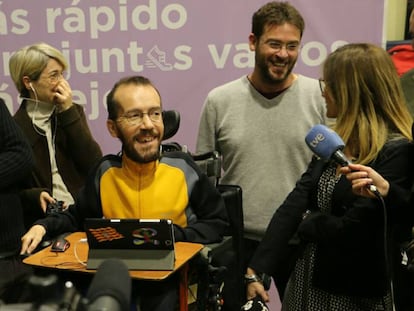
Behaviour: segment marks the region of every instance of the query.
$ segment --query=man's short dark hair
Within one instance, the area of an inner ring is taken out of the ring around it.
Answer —
[[[260,38],[264,31],[266,26],[278,25],[282,25],[286,23],[291,24],[295,26],[299,29],[300,33],[300,37],[302,37],[305,27],[305,23],[303,18],[297,9],[291,5],[287,2],[280,2],[275,1],[267,3],[260,8],[253,14],[252,21],[252,32],[256,38]]]
[[[106,102],[107,104],[108,115],[108,119],[116,121],[115,120],[118,118],[119,104],[114,98],[114,95],[117,89],[122,85],[126,85],[131,84],[139,86],[143,86],[148,85],[153,87],[161,98],[159,91],[157,89],[149,79],[143,76],[128,76],[130,77],[125,77],[121,79],[116,83],[115,84],[107,96]]]

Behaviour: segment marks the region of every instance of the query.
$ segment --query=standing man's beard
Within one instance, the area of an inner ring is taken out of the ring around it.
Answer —
[[[255,60],[261,76],[264,81],[265,81],[269,84],[273,84],[282,83],[288,78],[292,71],[297,60],[298,59],[296,59],[292,61],[291,59],[287,65],[287,67],[286,71],[281,78],[277,77],[270,72],[269,65],[270,60],[269,60],[265,58],[260,54],[256,53]],[[285,62],[282,59],[281,62]]]
[[[119,139],[121,140],[122,144],[122,149],[126,156],[132,160],[138,163],[147,163],[155,161],[159,159],[160,155],[160,150],[159,146],[156,150],[152,151],[149,147],[148,150],[144,150],[143,154],[140,154],[134,147],[134,141],[128,142],[127,139],[123,136],[122,132],[119,132]]]
[[[288,68],[288,69],[281,78],[278,78],[274,76],[269,72],[269,68],[267,66],[265,67],[259,67],[260,69],[261,74],[263,78],[263,80],[267,81],[269,84],[282,83],[288,78],[293,69],[293,66],[289,67]]]

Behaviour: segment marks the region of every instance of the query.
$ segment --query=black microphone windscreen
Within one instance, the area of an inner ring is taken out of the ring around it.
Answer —
[[[129,274],[127,266],[119,259],[107,259],[99,266],[88,290],[87,297],[90,304],[99,299],[105,297],[111,297],[117,300],[120,306],[120,310],[130,310],[131,282],[131,278]]]

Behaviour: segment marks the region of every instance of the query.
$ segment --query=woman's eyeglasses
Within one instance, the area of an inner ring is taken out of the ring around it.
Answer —
[[[319,80],[319,84],[322,95],[324,95],[326,90],[326,84],[324,79],[320,78]]]

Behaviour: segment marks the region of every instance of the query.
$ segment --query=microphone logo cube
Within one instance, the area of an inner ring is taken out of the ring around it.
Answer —
[[[314,147],[315,149],[319,143],[325,140],[325,136],[321,133],[317,133],[315,137],[309,142],[310,146]]]

